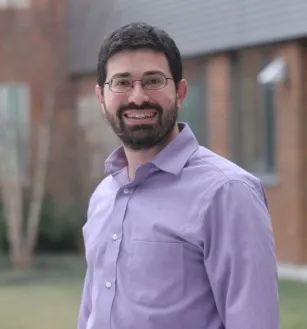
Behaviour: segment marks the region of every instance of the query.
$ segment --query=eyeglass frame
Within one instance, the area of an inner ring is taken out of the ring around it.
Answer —
[[[111,85],[112,81],[116,78],[111,78],[109,81],[104,83],[103,85],[108,85],[110,91],[117,94],[121,94],[130,92],[134,87],[134,83],[139,81],[140,82],[142,83],[142,89],[143,88],[150,91],[160,90],[166,87],[168,80],[170,80],[174,81],[174,79],[172,78],[166,77],[164,73],[160,72],[153,72],[152,75],[157,74],[155,75],[159,75],[165,78],[165,83],[162,87],[155,89],[149,89],[141,82],[143,82],[144,78],[142,79],[133,79],[129,77],[122,77],[129,79],[131,82],[131,88],[125,91],[114,91],[111,89]],[[152,74],[148,74],[149,77]]]

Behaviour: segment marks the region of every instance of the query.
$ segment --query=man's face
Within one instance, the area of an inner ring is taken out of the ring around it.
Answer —
[[[156,145],[164,143],[169,137],[173,131],[176,123],[178,113],[187,92],[187,85],[185,80],[181,81],[176,89],[169,67],[166,57],[163,53],[142,49],[131,51],[122,51],[112,56],[107,63],[107,76],[106,81],[111,83],[110,88],[108,84],[103,87],[96,86],[96,94],[102,106],[103,112],[114,131],[122,141],[126,147],[137,150],[151,148]],[[131,82],[134,80],[141,80],[144,82],[138,81]]]

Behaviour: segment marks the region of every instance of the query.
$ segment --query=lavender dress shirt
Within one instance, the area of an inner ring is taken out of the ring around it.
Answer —
[[[88,219],[83,229],[86,252],[87,270],[84,285],[78,324],[78,329],[279,329],[278,284],[273,234],[266,196],[259,180],[231,162],[199,145],[188,125],[180,123],[181,133],[151,161],[139,167],[134,180],[128,181],[127,165],[122,146],[114,151],[107,160],[106,167],[109,176],[103,180],[94,192],[89,202]]]

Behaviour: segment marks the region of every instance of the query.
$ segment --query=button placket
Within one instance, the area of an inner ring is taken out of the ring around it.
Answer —
[[[109,292],[105,294],[101,294],[101,301],[105,306],[103,313],[106,319],[110,317],[111,310],[116,291],[115,287],[116,283],[117,262],[119,255],[120,248],[122,235],[122,226],[129,201],[133,194],[133,188],[126,187],[119,191],[119,192],[115,199],[112,218],[111,221],[111,225],[109,229],[109,241],[107,242],[107,246],[105,256],[104,270],[103,277],[104,281],[103,285],[105,290]]]

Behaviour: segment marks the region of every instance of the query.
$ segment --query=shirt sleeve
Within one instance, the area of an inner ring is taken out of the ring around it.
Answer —
[[[86,329],[92,312],[91,283],[92,273],[88,265],[88,259],[86,256],[86,250],[87,240],[86,227],[88,224],[92,213],[94,209],[93,205],[95,204],[97,198],[95,198],[96,194],[94,192],[90,199],[87,214],[87,221],[83,227],[82,231],[85,249],[85,255],[87,268],[86,269],[85,277],[83,287],[81,302],[79,311],[78,322],[78,329]]]
[[[261,185],[255,187],[240,181],[231,181],[224,184],[217,192],[212,202],[208,207],[205,220],[206,224],[207,249],[205,253],[205,265],[218,311],[226,329],[280,329],[278,293],[278,281],[273,232],[265,194]]]
[[[90,281],[89,270],[87,269],[85,277],[82,295],[81,302],[80,311],[79,309],[78,325],[78,329],[86,329],[87,327],[87,323],[89,319],[91,312],[92,305],[91,304],[90,285]]]

